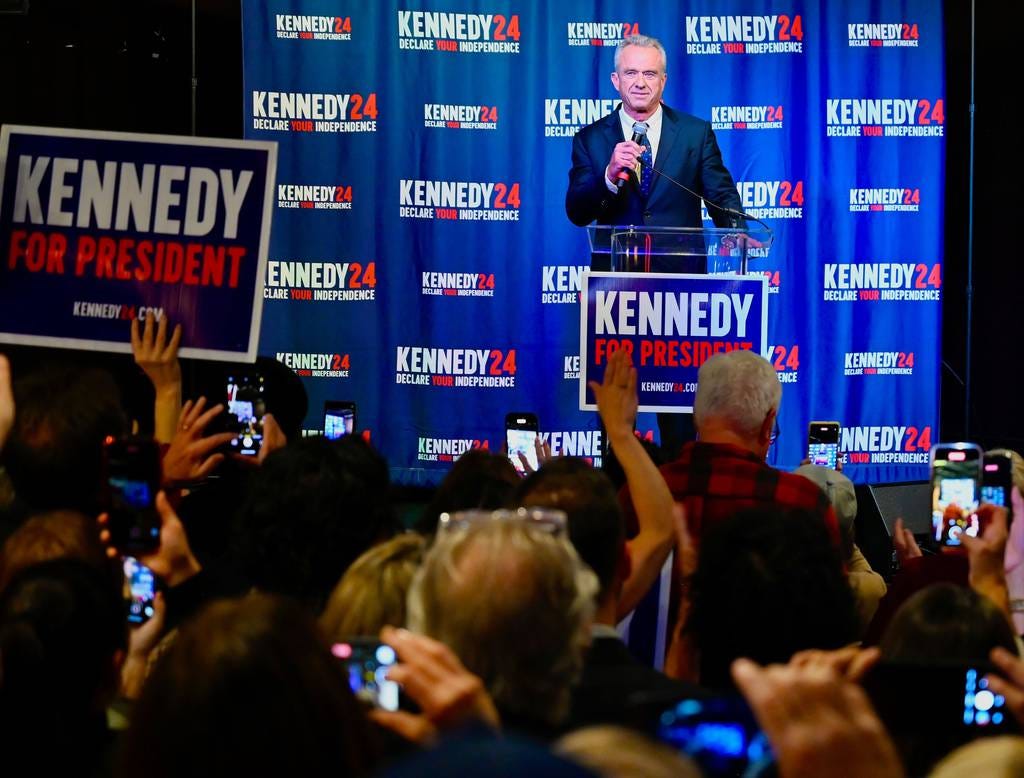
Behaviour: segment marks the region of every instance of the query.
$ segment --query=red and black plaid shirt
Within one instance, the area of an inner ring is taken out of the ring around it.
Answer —
[[[676,500],[684,505],[689,532],[696,543],[713,526],[742,510],[770,505],[788,509],[804,509],[820,515],[834,540],[838,543],[838,525],[834,511],[825,493],[810,479],[770,467],[753,453],[734,445],[696,442],[685,443],[678,459],[659,468]],[[631,520],[635,521],[631,499],[626,510]],[[628,488],[623,495],[628,499]]]

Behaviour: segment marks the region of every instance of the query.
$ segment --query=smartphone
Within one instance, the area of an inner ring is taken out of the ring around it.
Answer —
[[[137,625],[142,624],[149,620],[154,614],[154,601],[156,593],[156,578],[152,570],[130,555],[123,558],[124,582],[124,595],[127,607],[127,619],[130,624]]]
[[[961,546],[960,535],[977,536],[979,529],[977,510],[980,500],[981,481],[983,458],[982,450],[976,444],[959,442],[934,445],[931,451],[932,525],[934,539],[942,546]]]
[[[354,402],[344,401],[325,401],[324,406],[324,414],[323,431],[324,437],[333,440],[343,436],[352,434],[355,430],[356,406]]]
[[[230,442],[230,447],[233,452],[246,456],[256,456],[260,450],[263,438],[263,418],[266,412],[264,377],[255,370],[249,370],[229,374],[226,378],[226,403],[229,422],[228,431],[236,432],[238,436]]]
[[[107,438],[103,447],[104,465],[104,504],[109,517],[109,529],[111,536],[111,544],[121,552],[131,554],[155,550],[159,546],[160,521],[155,505],[155,497],[161,486],[162,476],[159,445],[150,439],[132,437],[119,439]]]
[[[767,736],[762,732],[746,701],[739,695],[699,699],[691,698],[680,701],[661,715],[657,729],[659,739],[691,757],[701,768],[703,776],[732,776],[758,774],[774,760]]]
[[[1020,731],[1016,720],[1006,709],[1006,699],[990,690],[986,676],[999,671],[988,663],[935,663],[921,664],[897,662],[883,662],[870,669],[861,683],[887,730],[894,734],[932,734],[936,732],[969,731],[978,734],[1003,734]]]
[[[536,414],[521,412],[513,412],[506,415],[505,424],[506,448],[509,460],[521,476],[525,476],[530,471],[525,468],[519,456],[520,453],[524,455],[533,471],[539,469],[536,447],[539,427]]]
[[[836,469],[838,464],[840,429],[840,423],[836,421],[811,421],[808,428],[808,458],[813,465]]]
[[[393,648],[373,637],[354,637],[334,644],[331,649],[333,655],[343,662],[346,669],[350,687],[356,697],[375,707],[388,711],[396,711],[399,707],[399,684],[386,678],[387,671],[397,660],[397,656]]]
[[[1008,519],[1012,520],[1012,506],[1011,493],[1013,485],[1012,476],[1012,458],[1009,452],[993,454],[986,452],[983,457],[983,468],[981,492],[981,502],[988,503],[1006,508],[1008,512]]]

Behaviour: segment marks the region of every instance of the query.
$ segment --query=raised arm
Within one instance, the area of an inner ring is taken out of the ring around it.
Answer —
[[[627,543],[632,571],[623,586],[618,617],[623,617],[634,609],[656,580],[674,544],[673,497],[663,477],[633,431],[638,406],[637,373],[626,351],[616,350],[609,358],[602,383],[590,382],[610,442],[625,473],[639,528],[638,534]]]

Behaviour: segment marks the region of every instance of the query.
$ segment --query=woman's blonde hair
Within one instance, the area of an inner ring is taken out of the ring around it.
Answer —
[[[425,549],[425,539],[417,533],[407,532],[370,548],[351,565],[332,592],[320,620],[320,626],[328,638],[334,640],[352,636],[374,636],[386,625],[400,627],[405,626],[407,593],[414,575],[421,563]]]

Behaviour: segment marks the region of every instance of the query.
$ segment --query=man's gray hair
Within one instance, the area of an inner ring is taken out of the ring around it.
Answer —
[[[414,579],[408,596],[408,628],[446,643],[469,670],[479,676],[501,710],[556,726],[568,713],[572,687],[581,671],[598,585],[596,576],[580,559],[568,539],[515,520],[496,520],[472,524],[467,528],[439,533]]]
[[[638,34],[624,37],[617,45],[614,57],[614,67],[617,72],[619,69],[621,58],[621,54],[624,48],[628,46],[636,46],[657,49],[661,56],[663,73],[667,73],[667,54],[665,48],[659,40],[653,37]]]
[[[734,432],[751,437],[756,436],[769,412],[778,410],[781,399],[782,388],[774,368],[766,359],[753,351],[741,349],[715,354],[702,365],[699,371],[694,407],[694,419],[698,429],[705,420],[714,418],[723,419]]]

